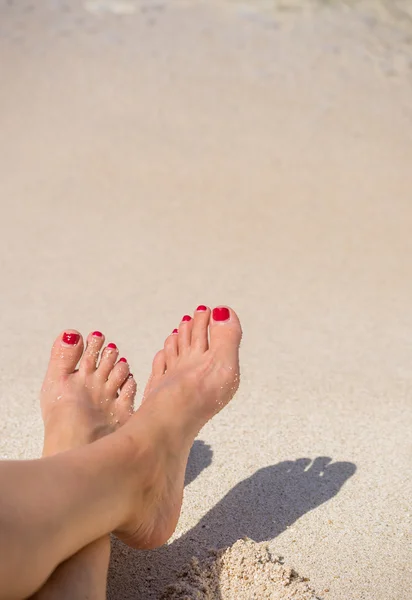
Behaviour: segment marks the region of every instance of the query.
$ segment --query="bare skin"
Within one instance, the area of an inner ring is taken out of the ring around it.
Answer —
[[[119,358],[119,352],[115,344],[110,343],[103,349],[105,338],[100,332],[94,332],[88,335],[85,351],[82,356],[83,342],[79,333],[74,330],[67,330],[61,335],[66,336],[67,344],[60,335],[53,348],[51,360],[41,389],[40,402],[45,430],[43,456],[50,456],[63,451],[87,445],[116,430],[127,421],[133,412],[133,407],[136,391],[136,384],[133,378],[129,378],[130,372],[126,358]],[[81,357],[78,368],[68,373],[65,363],[66,351],[75,353],[74,360]]]
[[[100,353],[104,343],[104,336],[96,331],[88,335],[86,350],[81,360],[82,372],[78,371],[68,376],[66,392],[57,400],[47,374],[41,392],[41,404],[45,427],[43,456],[50,456],[91,443],[97,439],[114,431],[132,415],[136,386],[125,359],[117,362],[117,349],[106,348],[99,363]],[[106,599],[107,577],[110,555],[110,539],[108,535],[91,543],[57,567],[45,584],[32,598],[32,600],[101,600]],[[77,332],[69,330],[65,332],[76,336]]]
[[[196,311],[193,319],[181,321],[178,333],[168,337],[162,350],[155,356],[152,372],[142,405],[119,429],[88,445],[36,461],[12,461],[0,463],[0,488],[8,491],[0,496],[0,555],[7,557],[0,563],[1,597],[9,599],[26,597],[40,588],[59,564],[91,543],[114,531],[127,543],[136,548],[154,548],[166,542],[174,530],[180,513],[186,464],[190,448],[201,427],[230,401],[238,387],[239,373],[238,352],[242,330],[233,310],[222,307],[214,310],[212,319],[209,309]],[[88,375],[80,362],[78,373],[74,372],[83,350],[81,336],[75,344],[63,345],[61,335],[54,345],[46,382],[47,393],[57,398],[69,392],[69,382],[81,373]],[[111,425],[115,428],[118,424],[115,418]]]
[[[107,577],[110,555],[110,540],[108,536],[104,537],[90,544],[58,566],[41,589],[35,595],[31,596],[31,600],[102,600],[106,599]]]

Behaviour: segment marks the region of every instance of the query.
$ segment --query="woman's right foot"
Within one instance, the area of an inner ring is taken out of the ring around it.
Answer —
[[[137,430],[140,441],[143,434],[150,451],[146,452],[143,507],[137,518],[132,504],[129,514],[134,514],[116,533],[126,543],[136,548],[155,548],[165,543],[174,532],[180,513],[183,494],[184,478],[189,451],[199,430],[232,399],[239,386],[239,349],[242,333],[238,317],[233,310],[226,307],[215,308],[212,312],[206,306],[199,306],[193,317],[185,315],[178,328],[166,340],[163,350],[157,353],[141,407],[118,432],[136,439]],[[142,497],[141,461],[136,461],[136,496]]]

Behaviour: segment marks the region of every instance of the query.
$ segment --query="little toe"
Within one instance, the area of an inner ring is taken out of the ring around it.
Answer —
[[[81,334],[77,330],[68,329],[61,333],[55,341],[52,348],[48,371],[48,376],[53,376],[53,373],[58,374],[69,374],[74,372],[82,354],[84,346]]]
[[[164,350],[166,361],[166,370],[173,368],[177,361],[178,357],[178,329],[174,329],[172,333],[166,338],[164,346]]]
[[[88,337],[85,351],[80,361],[79,370],[86,373],[92,373],[96,370],[97,362],[99,354],[104,342],[104,337],[102,333],[98,331],[94,331],[93,333],[90,333]]]
[[[104,349],[101,356],[100,362],[97,368],[96,372],[100,379],[107,380],[116,362],[119,352],[117,346],[113,343],[109,343]]]
[[[208,337],[208,328],[210,317],[210,309],[203,305],[197,307],[194,315],[192,331],[191,338],[191,348],[202,352],[206,352],[209,346]]]
[[[236,314],[231,308],[224,306],[220,306],[213,309],[210,322],[210,349],[214,351],[228,355],[234,359],[237,359],[240,344],[242,335],[242,331],[239,320]]]
[[[153,360],[152,367],[152,376],[156,378],[156,377],[160,377],[165,374],[166,368],[166,357],[165,350],[161,350],[156,353],[156,354]]]
[[[134,412],[134,403],[137,389],[137,385],[135,380],[132,374],[129,374],[126,380],[122,386],[120,390],[119,396],[116,401],[116,414],[120,425],[124,424]]]
[[[158,385],[166,371],[167,366],[166,363],[166,354],[165,350],[159,350],[156,354],[153,360],[152,366],[152,370],[143,394],[143,401],[147,398],[151,391]]]
[[[123,385],[127,378],[130,372],[130,369],[126,359],[122,357],[113,368],[109,375],[108,380],[106,385],[108,393],[113,397],[115,397],[119,388]]]
[[[183,354],[187,353],[190,349],[193,323],[193,318],[189,315],[184,315],[181,321],[178,332],[178,344],[179,354]]]

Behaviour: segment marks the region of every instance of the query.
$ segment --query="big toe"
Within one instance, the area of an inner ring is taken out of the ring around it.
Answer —
[[[75,330],[69,329],[60,334],[55,341],[52,348],[48,371],[49,375],[55,373],[56,375],[69,374],[74,372],[82,354],[84,346],[83,339],[80,333]]]
[[[210,324],[210,349],[217,353],[225,355],[229,357],[233,360],[237,358],[242,335],[242,331],[239,319],[235,312],[230,308],[226,306],[220,306],[213,309]]]

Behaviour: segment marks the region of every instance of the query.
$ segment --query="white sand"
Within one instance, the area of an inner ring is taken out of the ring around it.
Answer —
[[[232,547],[220,552],[211,552],[208,558],[200,563],[195,557],[190,564],[181,571],[177,582],[169,585],[162,596],[162,600],[314,600],[318,600],[305,579],[300,577],[291,567],[285,566],[282,559],[272,555],[267,543],[258,543],[246,539],[237,541]]]
[[[8,3],[0,0],[0,178],[2,210],[0,238],[1,297],[0,330],[0,454],[8,458],[38,457],[43,433],[37,399],[51,341],[63,327],[103,330],[129,360],[143,388],[154,353],[183,314],[202,304],[230,303],[238,310],[244,326],[242,389],[233,404],[206,427],[193,448],[181,521],[169,546],[152,553],[137,553],[115,543],[109,586],[109,599],[155,600],[193,555],[205,559],[209,547],[229,547],[244,536],[268,542],[272,551],[308,579],[320,596],[335,600],[410,600],[411,560],[412,227],[412,110],[410,26],[407,17],[395,11],[411,5],[398,1],[386,9],[361,4],[356,10],[337,6],[273,11],[271,3],[124,2],[122,8],[87,6],[81,2]]]

